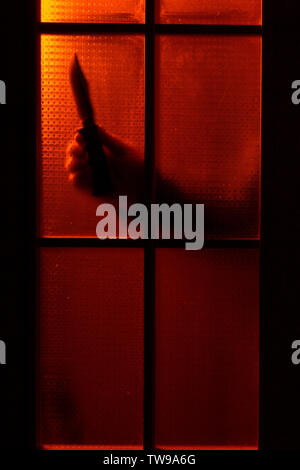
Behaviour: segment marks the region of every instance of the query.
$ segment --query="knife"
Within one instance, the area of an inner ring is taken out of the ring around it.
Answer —
[[[94,121],[94,112],[89,93],[89,86],[81,67],[77,55],[75,53],[70,69],[70,81],[79,116],[82,122],[82,127],[79,131],[84,138],[85,139],[89,162],[92,172],[93,194],[94,196],[98,196],[110,193],[112,192],[112,185],[106,158],[98,133],[98,128]]]

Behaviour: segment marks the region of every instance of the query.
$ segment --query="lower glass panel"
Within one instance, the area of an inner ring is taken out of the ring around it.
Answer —
[[[39,418],[39,445],[45,449],[111,449],[142,448],[143,444],[143,249],[89,248],[42,248],[40,255],[41,277],[40,294],[40,324],[39,391],[40,395]]]
[[[157,448],[174,449],[256,449],[258,444],[259,352],[259,251],[255,249],[205,249],[201,252],[193,253],[178,249],[157,249],[156,254],[156,386],[155,443]]]

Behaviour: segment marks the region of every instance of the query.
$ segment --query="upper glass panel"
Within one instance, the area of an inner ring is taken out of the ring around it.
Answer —
[[[144,149],[144,36],[108,35],[88,35],[81,36],[73,35],[42,35],[41,42],[41,146],[40,169],[40,236],[96,236],[96,225],[99,220],[96,216],[96,209],[103,200],[92,196],[90,191],[81,191],[70,182],[64,165],[67,145],[73,140],[76,130],[82,126],[76,107],[69,80],[69,69],[75,53],[77,53],[82,67],[90,86],[91,97],[95,110],[95,121],[108,131],[131,143],[139,152],[142,166]]]
[[[158,23],[207,24],[221,24],[259,25],[262,23],[262,0],[156,0],[156,19]]]
[[[82,22],[89,23],[144,23],[145,19],[145,0],[41,0],[41,22],[79,23]]]
[[[157,195],[160,202],[170,202],[201,203],[205,204],[205,238],[241,239],[246,238],[259,238],[260,169],[261,134],[261,36],[209,35],[157,35],[156,42],[156,116],[155,164],[157,172]]]

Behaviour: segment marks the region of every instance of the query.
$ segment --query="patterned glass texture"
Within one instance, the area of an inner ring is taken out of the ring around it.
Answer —
[[[205,204],[206,218],[206,238],[258,238],[259,233],[261,125],[261,38],[257,36],[171,35],[162,35],[157,38],[156,47],[157,74],[156,79],[156,167],[160,175],[161,187],[157,186],[161,200],[171,200]]]
[[[256,449],[258,444],[259,352],[259,254],[257,249],[207,249],[193,253],[178,249],[158,249],[156,256],[156,416],[155,439],[156,447],[167,449]]]
[[[261,25],[262,21],[262,0],[156,0],[156,8],[157,22],[161,23],[204,24],[219,24],[230,25],[234,24],[247,25]]]
[[[145,0],[41,0],[41,22],[77,23],[79,22],[84,23],[144,23],[145,19]]]
[[[70,64],[75,52],[77,53],[82,67],[90,85],[90,92],[96,113],[96,122],[101,124],[109,131],[132,143],[143,156],[144,150],[144,37],[134,35],[104,35],[65,36],[61,35],[43,35],[41,39],[41,148],[40,171],[40,230],[42,236],[96,236],[96,208],[101,201],[73,186],[68,180],[64,164],[67,144],[73,139],[75,133],[81,126],[69,81],[69,72]]]
[[[40,308],[40,357],[39,361],[40,417],[40,446],[46,449],[104,448],[111,449],[142,448],[143,442],[143,250],[120,248],[42,248],[41,253]]]

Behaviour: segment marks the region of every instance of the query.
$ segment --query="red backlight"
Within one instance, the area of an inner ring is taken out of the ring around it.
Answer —
[[[197,254],[174,249],[158,249],[156,257],[156,421],[155,443],[158,448],[217,449],[257,448],[258,440],[259,314],[259,252],[254,249],[205,249]]]
[[[143,443],[143,250],[135,249],[57,248],[42,248],[41,253],[40,323],[40,431],[39,442],[42,447],[61,446],[88,446],[113,448],[142,447]]]

